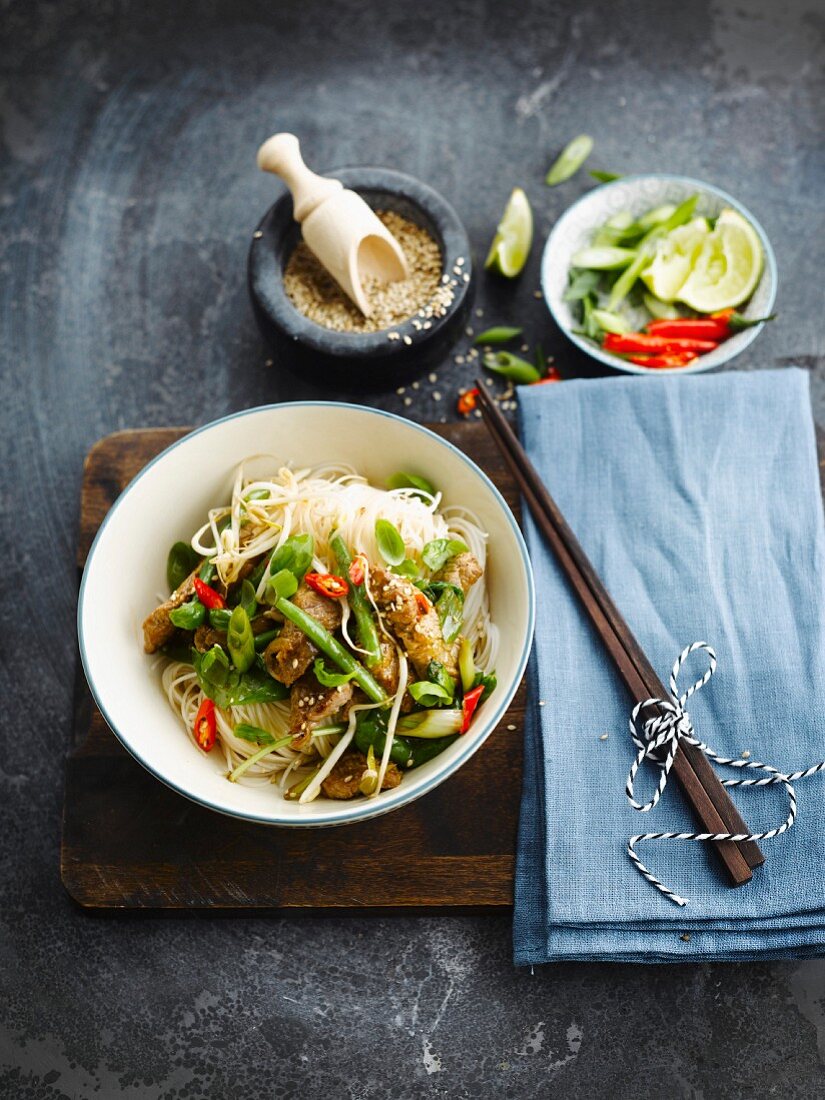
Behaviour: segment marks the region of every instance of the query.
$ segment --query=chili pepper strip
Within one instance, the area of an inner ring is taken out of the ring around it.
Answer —
[[[641,333],[630,334],[607,334],[604,339],[604,349],[621,353],[679,353],[684,351],[707,352],[714,350],[717,345],[717,341],[684,338],[666,337]]]
[[[215,703],[210,699],[205,697],[199,708],[195,719],[193,732],[198,746],[205,752],[209,752],[215,744],[216,738],[216,726]]]
[[[193,582],[196,595],[202,604],[209,610],[225,609],[227,605],[224,599],[219,593],[204,582],[199,577],[195,577]]]
[[[625,358],[634,364],[650,368],[676,368],[684,366],[699,357],[696,352],[685,352],[680,354],[666,355],[630,355]]]
[[[349,591],[349,584],[344,578],[334,574],[325,574],[314,572],[306,572],[304,579],[308,586],[323,596],[334,599],[346,596]]]
[[[469,728],[474,714],[485,688],[485,684],[481,684],[464,694],[462,708],[463,720],[461,728],[459,732],[462,734],[467,732]]]

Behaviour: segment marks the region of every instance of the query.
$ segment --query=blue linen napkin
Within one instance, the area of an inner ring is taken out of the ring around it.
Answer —
[[[526,450],[664,683],[682,647],[700,638],[715,648],[720,665],[713,679],[687,703],[696,733],[721,755],[736,757],[743,751],[789,772],[825,758],[825,536],[807,374],[794,370],[697,376],[585,380],[521,390],[520,427]],[[631,808],[623,790],[634,750],[627,727],[631,702],[603,647],[525,508],[525,531],[536,578],[539,614],[531,666],[515,894],[514,954],[517,965],[572,958],[641,961],[798,957],[825,954],[825,776],[798,783],[799,817],[788,834],[761,843],[767,860],[745,887],[731,889],[707,844],[681,841],[650,841],[639,845],[641,861],[690,904],[680,909],[642,878],[625,854],[628,837],[645,831],[692,830],[694,823],[674,779],[657,808],[644,816]],[[787,815],[787,797],[780,786],[731,792],[751,829],[777,826]],[[699,651],[683,668],[678,685],[682,691],[706,670],[707,657]],[[647,764],[637,783],[637,799],[645,802],[659,773]]]

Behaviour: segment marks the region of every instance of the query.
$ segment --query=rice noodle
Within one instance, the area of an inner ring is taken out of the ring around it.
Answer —
[[[250,479],[243,472],[253,459],[247,459],[236,472],[230,503],[210,510],[207,521],[190,540],[194,551],[213,562],[223,584],[236,581],[244,565],[281,546],[292,534],[310,533],[314,541],[313,567],[322,573],[338,571],[329,540],[338,532],[353,554],[363,553],[368,562],[381,560],[375,536],[376,519],[386,518],[398,528],[409,554],[416,555],[434,538],[455,538],[465,542],[486,573],[466,594],[462,632],[472,644],[476,666],[486,671],[496,667],[500,633],[490,618],[486,578],[487,536],[475,514],[460,505],[439,509],[441,497],[407,489],[384,491],[369,484],[348,465],[326,465],[297,470],[282,466],[273,478]],[[286,744],[261,757],[238,777],[238,783],[254,786],[275,783],[283,790],[301,773],[322,765],[300,797],[301,802],[311,801],[319,793],[322,783],[353,739],[357,712],[375,707],[375,703],[351,707],[345,733],[315,734],[303,753]],[[234,728],[243,721],[269,732],[276,741],[289,735],[289,701],[216,709],[217,735],[228,773],[259,752],[262,746],[235,736]],[[192,665],[168,660],[162,671],[163,689],[194,745],[194,719],[204,698]],[[399,660],[399,682],[388,718],[388,727],[375,794],[380,791],[389,763],[397,721],[408,680],[407,660],[378,613],[379,628],[397,649]],[[362,652],[352,638],[349,601],[342,599],[342,636],[354,652]],[[370,591],[368,569],[364,587],[377,613]],[[265,576],[258,586],[257,597],[264,596]],[[254,456],[257,465],[263,456]]]

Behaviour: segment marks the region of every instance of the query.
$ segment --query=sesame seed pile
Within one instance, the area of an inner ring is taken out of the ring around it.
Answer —
[[[422,331],[431,328],[433,319],[444,315],[455,296],[456,279],[442,274],[442,257],[439,245],[426,229],[392,211],[376,211],[377,215],[401,246],[410,267],[410,277],[406,280],[383,284],[373,277],[364,278],[362,286],[373,311],[371,317],[364,317],[301,240],[288,260],[284,274],[284,289],[295,307],[308,319],[331,330],[343,332],[376,332],[386,330],[411,319],[416,330]],[[389,331],[386,336],[391,340],[403,339],[398,332]],[[404,335],[404,343],[412,343],[412,337]]]

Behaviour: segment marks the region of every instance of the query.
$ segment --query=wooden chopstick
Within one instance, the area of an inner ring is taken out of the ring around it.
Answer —
[[[483,388],[479,386],[481,407],[485,421],[519,485],[538,524],[557,556],[564,571],[607,647],[629,691],[637,703],[653,696],[666,697],[667,692],[622,617],[509,425]],[[682,745],[674,761],[674,772],[705,831],[748,833],[748,829],[704,755],[693,746]],[[739,885],[751,879],[750,867],[759,865],[765,860],[757,845],[724,841],[714,845],[734,884]],[[694,758],[686,751],[692,749]]]

